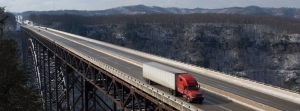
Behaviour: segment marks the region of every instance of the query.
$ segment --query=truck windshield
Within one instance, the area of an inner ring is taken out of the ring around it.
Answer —
[[[198,90],[199,88],[199,86],[197,85],[193,86],[189,86],[187,87],[189,91],[190,90]]]

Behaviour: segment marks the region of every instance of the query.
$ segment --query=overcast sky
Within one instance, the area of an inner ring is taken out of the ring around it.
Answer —
[[[80,10],[102,10],[121,6],[125,6],[143,4],[149,6],[173,7],[186,8],[209,8],[207,9],[220,8],[232,7],[234,6],[243,7],[247,6],[254,5],[262,7],[276,7],[274,8],[283,7],[300,8],[300,0],[0,0],[0,7],[6,6],[6,10],[12,12],[34,11],[38,11],[59,10],[63,10],[67,9],[69,10],[73,9]]]

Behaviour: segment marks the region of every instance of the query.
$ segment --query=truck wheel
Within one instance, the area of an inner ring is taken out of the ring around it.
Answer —
[[[147,84],[149,84],[149,80],[145,78],[144,79]]]
[[[143,78],[146,83],[147,85],[148,83],[148,79],[144,78]]]
[[[184,95],[182,93],[178,93],[178,96],[181,97]]]
[[[201,104],[203,104],[203,101],[201,100],[198,102]]]
[[[176,96],[176,91],[171,89],[169,89],[169,92],[172,94],[170,95]]]
[[[168,89],[168,92],[172,94],[172,90],[170,89]]]
[[[189,98],[191,97],[187,97],[187,102],[190,103],[193,101]]]
[[[177,96],[179,95],[178,91],[174,91],[174,95]]]
[[[147,79],[147,83],[150,85],[152,85],[151,80]]]

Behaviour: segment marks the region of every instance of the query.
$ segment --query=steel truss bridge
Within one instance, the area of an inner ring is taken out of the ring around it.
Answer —
[[[214,107],[197,105],[188,103],[181,99],[173,96],[156,87],[150,86],[138,78],[118,70],[117,66],[112,66],[92,56],[92,46],[87,49],[91,54],[83,53],[79,51],[76,46],[68,45],[64,45],[70,41],[63,39],[59,40],[50,38],[50,35],[39,33],[43,31],[47,31],[47,28],[41,27],[36,27],[22,26],[22,33],[30,35],[22,42],[26,44],[26,60],[28,64],[27,68],[31,73],[36,75],[36,84],[40,90],[39,94],[43,97],[44,103],[44,109],[47,111],[86,111],[90,110],[95,111],[124,111],[134,110],[141,111],[169,111],[173,110],[190,111],[201,111],[206,108],[210,110],[222,110]],[[231,98],[232,109],[229,109],[219,105],[222,109],[232,110],[280,110],[288,108],[293,109],[300,109],[300,105],[297,104],[299,95],[285,91],[281,92],[286,93],[297,99],[291,101],[287,106],[283,105],[277,107],[273,105],[264,105],[270,102],[262,103],[255,100],[244,97],[241,95],[219,89],[203,83],[201,83],[204,88],[210,92],[215,92],[222,93],[222,97],[209,93],[207,95],[212,98],[216,96],[217,99],[223,99],[228,102],[228,100],[223,98]],[[102,52],[112,57],[116,58],[134,66],[140,66],[141,64],[125,57],[112,54],[104,50]],[[286,99],[280,99],[279,102],[286,102]],[[187,66],[186,70],[190,70],[188,69],[195,66]],[[270,88],[270,90],[278,90],[275,88]],[[239,107],[239,109],[233,109]]]

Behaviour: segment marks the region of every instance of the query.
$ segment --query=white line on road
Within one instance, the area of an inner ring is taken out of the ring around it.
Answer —
[[[268,100],[255,96],[254,97],[265,101],[269,101]]]
[[[228,87],[221,85],[217,85],[224,88],[228,88]]]
[[[233,111],[223,106],[220,105],[218,106],[229,111]]]

